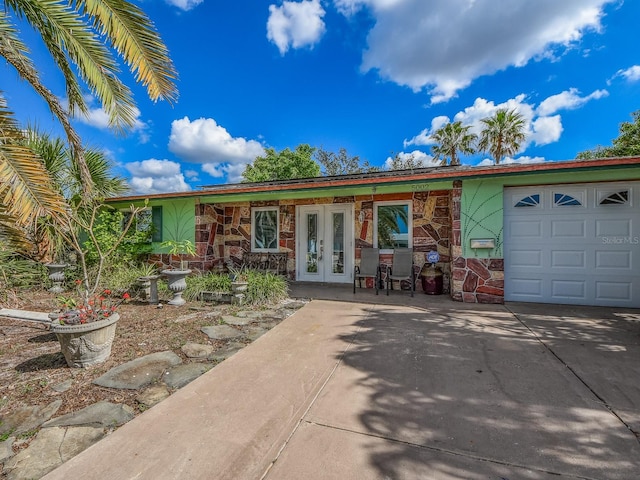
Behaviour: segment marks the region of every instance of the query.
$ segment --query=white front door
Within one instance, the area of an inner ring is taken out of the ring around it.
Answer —
[[[339,283],[350,283],[353,278],[353,258],[354,254],[353,239],[353,204],[331,204],[329,205],[319,205],[299,206],[297,210],[297,280],[302,281]]]

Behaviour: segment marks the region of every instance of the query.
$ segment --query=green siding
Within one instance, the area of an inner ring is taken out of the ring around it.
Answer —
[[[502,246],[503,240],[503,191],[505,187],[513,186],[542,185],[569,183],[587,183],[591,182],[636,180],[640,179],[640,167],[590,171],[552,172],[489,178],[474,180],[464,180],[463,185],[461,203],[461,233],[462,252],[464,257],[490,258],[502,258],[503,254]],[[493,238],[496,242],[496,248],[492,250],[479,249],[475,251],[469,247],[471,238]]]

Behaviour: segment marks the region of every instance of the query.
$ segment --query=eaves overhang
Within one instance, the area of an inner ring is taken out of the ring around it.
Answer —
[[[558,172],[627,168],[636,166],[640,168],[640,157],[621,157],[587,160],[576,160],[527,164],[508,164],[485,166],[447,166],[408,170],[390,171],[348,175],[252,183],[229,184],[203,187],[199,190],[181,192],[113,197],[105,200],[110,203],[156,199],[161,200],[183,198],[212,197],[222,195],[306,191],[310,193],[319,189],[361,187],[383,185],[401,185],[419,182],[438,182],[493,177],[536,174]]]

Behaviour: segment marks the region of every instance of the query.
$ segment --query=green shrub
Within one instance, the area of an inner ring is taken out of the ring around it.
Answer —
[[[191,275],[186,278],[187,287],[183,294],[183,298],[188,301],[195,301],[200,299],[200,295],[202,291],[221,292],[230,292],[231,286],[231,281],[228,275],[211,272],[201,274]]]
[[[288,297],[288,286],[286,278],[282,276],[269,273],[264,273],[252,270],[248,270],[248,287],[246,292],[245,303],[253,305],[260,305],[276,303]]]

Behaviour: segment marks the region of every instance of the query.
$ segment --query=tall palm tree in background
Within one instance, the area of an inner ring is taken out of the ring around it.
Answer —
[[[96,97],[109,117],[111,126],[117,131],[123,131],[135,123],[137,111],[131,90],[118,77],[121,63],[127,65],[138,83],[143,85],[151,99],[173,102],[177,99],[177,90],[174,82],[177,75],[166,48],[149,18],[135,5],[125,0],[79,0],[72,2],[56,0],[4,0],[4,9],[0,10],[0,55],[35,92],[41,96],[65,131],[71,164],[80,183],[83,201],[90,203],[100,196],[99,192],[92,193],[94,182],[89,165],[91,155],[85,155],[80,138],[70,123],[75,116],[87,114],[88,108],[80,82]],[[47,215],[63,225],[67,222],[64,197],[53,187],[54,183],[42,160],[24,141],[24,136],[0,88],[0,194],[3,200],[0,209],[0,233],[17,245],[25,243],[21,229],[40,216]],[[29,52],[20,35],[19,25],[23,26],[26,22],[38,33],[64,79],[66,88],[66,105],[42,82],[36,65],[29,56]]]
[[[437,160],[441,160],[441,165],[446,165],[449,158],[449,165],[460,165],[458,152],[466,155],[475,153],[474,144],[477,138],[477,135],[469,132],[471,126],[463,126],[461,121],[457,121],[452,123],[448,123],[435,131],[431,136],[436,143],[431,149],[433,155]]]
[[[481,121],[483,125],[478,146],[478,150],[488,153],[493,157],[496,164],[499,164],[506,155],[513,155],[519,151],[521,144],[526,138],[525,131],[525,121],[523,116],[514,110],[502,109],[498,109],[493,116],[484,118]]]

